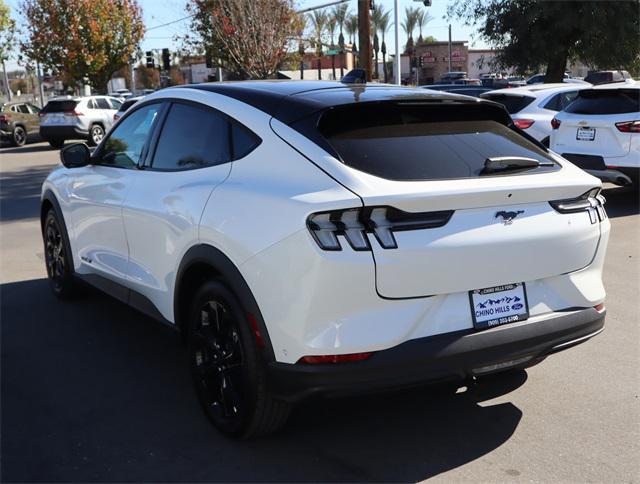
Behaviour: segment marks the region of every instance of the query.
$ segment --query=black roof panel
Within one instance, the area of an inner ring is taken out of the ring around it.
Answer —
[[[467,97],[424,89],[381,84],[345,84],[335,81],[307,81],[274,80],[270,81],[251,81],[207,83],[184,86],[207,91],[231,97],[259,109],[285,123],[289,124],[314,112],[339,105],[361,102],[400,101],[440,102],[445,101],[469,103],[478,102]]]

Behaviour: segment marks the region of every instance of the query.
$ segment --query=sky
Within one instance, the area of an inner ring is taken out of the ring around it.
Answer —
[[[147,30],[141,46],[142,50],[159,49],[167,47],[173,50],[181,44],[173,39],[185,33],[189,26],[189,19],[160,28],[155,27],[182,18],[186,16],[185,6],[188,0],[138,0],[142,8],[144,20]],[[431,35],[440,40],[448,40],[448,21],[446,17],[446,9],[451,0],[432,0],[432,6],[427,8],[433,19],[427,26],[422,35]],[[468,40],[471,48],[486,48],[486,44],[481,41],[474,41],[474,29],[465,26],[459,21],[452,21],[452,40]],[[399,17],[401,22],[404,17],[404,11],[406,7],[417,7],[424,8],[422,1],[408,0],[399,0]],[[327,3],[332,0],[296,0],[298,8],[306,8]],[[12,16],[20,23],[18,12],[21,0],[5,0],[12,12]],[[388,49],[391,54],[395,52],[393,27],[392,26],[387,42]],[[391,10],[393,6],[393,0],[375,0],[376,4],[381,5],[387,10]],[[404,32],[400,28],[400,47],[404,46],[406,39]],[[355,13],[357,8],[356,0],[349,1],[351,13]],[[14,59],[7,63],[7,69],[12,70],[18,67]]]

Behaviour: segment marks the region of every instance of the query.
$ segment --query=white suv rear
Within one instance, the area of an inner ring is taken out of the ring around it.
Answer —
[[[59,148],[64,145],[65,140],[74,139],[86,140],[90,145],[97,145],[112,126],[114,121],[114,115],[123,103],[114,97],[106,96],[72,97],[71,96],[52,98],[40,112],[40,136],[54,147]]]
[[[640,84],[620,83],[600,86],[580,91],[577,98],[562,112],[558,113],[552,121],[551,148],[580,167],[603,180],[620,185],[637,184],[640,170]]]
[[[208,417],[227,435],[242,436],[272,431],[284,422],[291,404],[313,395],[339,395],[391,389],[445,379],[465,379],[536,364],[547,356],[595,336],[604,328],[604,289],[601,274],[610,227],[600,194],[600,181],[518,133],[506,111],[496,103],[421,89],[308,81],[254,82],[204,84],[161,90],[132,105],[91,155],[86,145],[71,145],[61,152],[65,165],[51,173],[43,185],[42,222],[47,268],[54,293],[61,297],[71,296],[78,278],[181,330],[188,342],[188,354],[197,393]]]

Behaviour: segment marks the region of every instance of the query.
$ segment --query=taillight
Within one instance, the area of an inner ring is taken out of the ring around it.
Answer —
[[[550,201],[550,204],[557,212],[565,214],[584,212],[588,212],[592,224],[596,223],[598,220],[603,221],[607,218],[606,212],[604,206],[606,199],[600,194],[601,188],[594,188],[579,197],[570,199]]]
[[[604,303],[601,303],[594,306],[594,308],[597,312],[602,313],[604,312],[606,308]]]
[[[415,230],[441,227],[449,221],[453,211],[444,211],[417,213],[407,212],[390,207],[367,207],[316,213],[309,216],[307,220],[307,226],[314,239],[322,250],[338,251],[343,250],[339,238],[344,237],[353,250],[360,251],[371,250],[368,234],[373,234],[382,248],[387,249],[397,249],[397,243],[393,233],[397,231]]]
[[[71,111],[64,112],[64,116],[74,116],[72,117],[83,116],[84,114],[84,113],[73,110]]]
[[[615,124],[616,128],[621,132],[630,133],[640,133],[640,120],[634,120],[636,121],[619,122]]]
[[[365,353],[357,353],[338,355],[321,355],[305,356],[299,359],[297,364],[304,363],[311,364],[342,363],[349,362],[362,361],[369,358],[372,354],[370,351]]]
[[[561,121],[554,117],[551,121],[552,130],[553,129],[557,129],[560,127],[561,123]]]
[[[514,119],[513,121],[515,126],[520,129],[526,129],[533,125],[535,121],[531,119]]]
[[[120,117],[117,113],[113,115],[113,120],[116,121],[120,118]]]
[[[0,114],[0,122],[1,122],[5,123],[9,121],[9,116],[5,114]]]

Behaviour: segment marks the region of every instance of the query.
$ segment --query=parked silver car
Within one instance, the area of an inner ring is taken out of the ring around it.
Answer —
[[[91,145],[97,145],[109,130],[113,124],[114,115],[121,106],[122,102],[114,97],[106,96],[98,96],[76,97],[66,96],[51,99],[40,113],[40,136],[53,147],[60,148],[64,145],[65,140],[74,139],[86,140]]]

